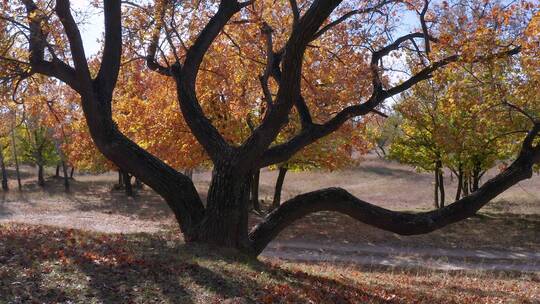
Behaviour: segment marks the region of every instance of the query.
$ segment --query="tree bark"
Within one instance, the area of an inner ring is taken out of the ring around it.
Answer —
[[[274,194],[272,206],[272,210],[278,208],[281,202],[281,197],[282,189],[287,171],[288,171],[288,168],[284,166],[280,166],[279,169],[278,177],[276,181]]]
[[[243,176],[238,174],[236,169],[231,168],[213,168],[211,184],[208,193],[205,216],[201,222],[198,229],[198,236],[196,240],[220,246],[236,248],[245,250],[249,250],[250,244],[248,238],[248,216],[250,188],[251,180],[254,177],[249,172]]]
[[[74,179],[74,177],[75,167],[73,166],[71,166],[70,175],[70,179]]]
[[[259,193],[260,173],[260,169],[256,169],[254,173],[251,182],[251,193],[250,198],[251,204],[254,210],[261,213],[261,209],[259,201]]]
[[[0,146],[0,165],[2,178],[1,185],[2,183],[2,188],[4,191],[8,191],[9,189],[8,181],[8,177],[4,159],[3,150],[4,150],[2,146]]]
[[[54,177],[56,178],[60,178],[60,166],[58,163],[56,166],[55,175]]]

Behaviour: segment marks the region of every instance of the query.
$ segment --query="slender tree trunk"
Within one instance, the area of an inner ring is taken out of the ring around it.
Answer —
[[[284,166],[280,166],[279,169],[278,177],[276,181],[273,200],[272,207],[272,209],[278,208],[281,202],[281,197],[282,189],[287,171],[288,171],[288,168]]]
[[[0,146],[0,165],[2,177],[2,188],[4,191],[8,191],[9,189],[8,181],[8,177],[4,160],[3,152],[3,148],[4,147]]]
[[[440,201],[439,205],[441,209],[442,208],[445,206],[445,192],[444,181],[444,177],[442,169],[440,170],[439,171],[439,185],[440,197]]]
[[[260,170],[256,170],[253,176],[251,183],[251,196],[250,200],[254,210],[261,213],[261,209],[259,201],[259,192],[260,174]]]
[[[59,140],[55,139],[55,145],[56,151],[60,158],[60,165],[57,165],[56,170],[56,175],[57,179],[59,176],[59,172],[60,166],[62,167],[64,184],[64,188],[66,192],[68,192],[70,188],[69,178],[68,175],[65,156],[61,148],[61,144]]]
[[[67,167],[65,161],[62,161],[62,168],[63,172],[64,186],[65,191],[68,192],[70,188],[69,178],[68,173]]]
[[[71,168],[70,175],[70,179],[74,179],[74,174],[75,168],[73,165]]]
[[[38,163],[38,184],[40,187],[44,187],[45,186],[44,171],[44,166],[40,163]]]
[[[440,208],[439,201],[439,162],[437,161],[435,166],[434,175],[434,181],[435,179],[434,188],[434,206],[436,209]]]
[[[57,178],[60,178],[60,164],[57,164],[56,167],[55,176],[53,177]]]
[[[463,187],[462,185],[463,193],[463,197],[465,197],[469,195],[469,175],[468,173],[464,173],[464,177],[462,178],[463,182]]]
[[[461,164],[458,169],[457,180],[457,184],[456,197],[456,201],[460,199],[461,197],[463,182],[463,172],[461,166]]]
[[[125,192],[128,197],[132,197],[133,195],[133,190],[131,182],[131,177],[127,172],[123,172],[123,176],[122,179],[124,183]]]
[[[18,186],[19,191],[22,191],[22,185],[20,173],[18,158],[18,155],[16,145],[15,133],[14,129],[14,125],[13,124],[11,132],[12,148],[13,155],[15,166],[17,180]]]

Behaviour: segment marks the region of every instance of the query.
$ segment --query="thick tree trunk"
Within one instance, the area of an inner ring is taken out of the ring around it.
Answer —
[[[282,189],[287,171],[288,171],[288,168],[284,166],[280,166],[279,169],[278,177],[276,181],[273,200],[272,207],[272,209],[278,208],[281,202],[281,197]]]
[[[124,183],[125,194],[129,197],[132,197],[133,195],[133,190],[131,182],[131,178],[130,174],[126,172],[122,172],[123,177],[122,178],[122,179]]]
[[[8,181],[8,177],[4,160],[3,152],[3,148],[4,147],[0,146],[0,164],[2,179],[1,184],[2,182],[2,188],[4,191],[8,191],[9,189]]]
[[[212,179],[208,193],[207,200],[207,206],[204,218],[199,226],[196,241],[203,242],[220,246],[249,250],[250,245],[248,239],[248,216],[250,187],[252,175],[248,173],[244,176],[239,175],[236,170],[229,168],[214,168],[212,175]]]
[[[254,210],[261,213],[261,209],[259,201],[259,192],[260,174],[260,170],[255,170],[255,172],[253,175],[251,183],[251,191],[250,200]]]

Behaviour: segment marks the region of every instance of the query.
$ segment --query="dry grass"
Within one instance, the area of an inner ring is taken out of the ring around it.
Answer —
[[[37,226],[5,224],[0,226],[0,303],[219,303],[226,299],[241,297],[249,303],[538,303],[540,288],[538,275],[513,273],[413,271],[390,268],[362,268],[346,266],[287,263],[265,259],[260,262],[231,251],[226,252],[203,246],[186,245],[173,233],[143,234],[104,234]]]

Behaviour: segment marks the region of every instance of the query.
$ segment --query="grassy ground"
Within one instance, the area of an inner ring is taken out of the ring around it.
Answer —
[[[257,261],[228,252],[219,252],[214,248],[188,246],[183,243],[173,216],[161,198],[148,188],[139,192],[136,198],[128,198],[120,191],[111,191],[117,175],[76,175],[70,193],[63,193],[61,180],[48,179],[45,190],[36,186],[33,168],[23,168],[24,192],[18,193],[12,178],[10,193],[0,192],[0,303],[218,303],[226,299],[243,298],[256,303],[540,303],[540,273],[477,271],[441,271],[419,267],[396,267],[389,259],[422,263],[426,257],[394,256],[395,252],[375,253],[387,266],[363,266],[353,263],[339,262],[339,258],[352,253],[344,251],[333,264],[322,262],[298,262],[299,252],[292,252],[291,259],[280,260],[270,253]],[[305,243],[318,248],[341,247],[357,249],[352,255],[369,254],[365,247],[378,248],[447,249],[455,253],[465,250],[489,254],[491,249],[514,254],[505,263],[528,259],[520,255],[540,252],[540,178],[536,176],[521,183],[494,200],[475,217],[426,235],[405,237],[381,231],[336,214],[324,212],[300,220],[280,234],[275,244],[296,245]],[[285,199],[304,192],[324,187],[340,186],[363,199],[390,209],[420,211],[431,209],[431,176],[394,163],[369,158],[356,168],[338,172],[293,172],[287,176],[283,195]],[[261,197],[267,205],[271,198],[276,172],[262,171]],[[194,180],[203,198],[210,176],[208,170],[195,173]],[[447,193],[450,198],[456,183],[447,178]],[[258,222],[260,217],[252,213],[251,224]]]
[[[231,252],[221,252],[213,248],[184,244],[174,233],[134,234],[105,234],[22,224],[1,224],[0,229],[0,303],[220,303],[225,300],[235,303],[540,303],[540,277],[536,274],[481,272],[448,272],[412,270],[375,267],[365,268],[335,265],[290,263],[270,259],[256,260]]]

